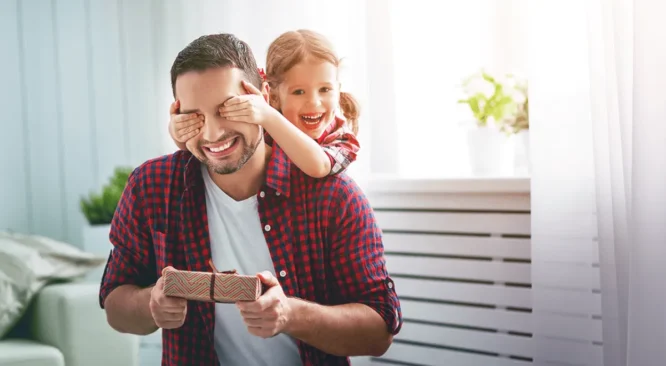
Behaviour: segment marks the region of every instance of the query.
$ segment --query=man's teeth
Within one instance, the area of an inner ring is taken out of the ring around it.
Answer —
[[[319,114],[317,115],[302,115],[301,117],[307,125],[308,124],[314,124],[318,123],[323,116],[323,114]]]
[[[229,141],[224,144],[217,147],[212,147],[209,149],[213,152],[219,152],[223,151],[227,149],[232,145],[235,140],[235,138]]]

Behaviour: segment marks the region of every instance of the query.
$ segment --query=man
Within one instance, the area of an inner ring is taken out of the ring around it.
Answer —
[[[206,118],[201,134],[187,142],[190,152],[182,151],[146,162],[132,173],[112,223],[110,238],[114,246],[108,262],[100,291],[100,305],[105,308],[109,324],[117,331],[145,335],[163,328],[163,365],[347,365],[349,355],[383,355],[401,326],[401,311],[393,284],[385,268],[381,235],[368,202],[356,184],[344,174],[315,180],[293,166],[278,145],[265,145],[261,128],[257,125],[222,119],[218,112],[220,105],[233,96],[244,94],[242,79],[261,89],[261,80],[252,52],[246,44],[229,34],[202,36],[180,52],[171,69],[172,88],[182,113],[198,112]],[[165,297],[160,273],[166,267],[195,271],[210,271],[208,261],[212,258],[216,268],[223,270],[236,269],[245,274],[257,273],[267,289],[257,301],[234,304],[218,304]],[[267,101],[267,89],[261,91]]]

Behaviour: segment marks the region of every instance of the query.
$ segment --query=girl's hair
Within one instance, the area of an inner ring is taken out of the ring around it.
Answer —
[[[332,63],[336,68],[340,66],[341,61],[336,54],[331,44],[323,35],[309,30],[298,30],[284,33],[271,43],[268,49],[266,67],[266,80],[270,87],[270,97],[272,106],[277,106],[277,87],[283,80],[283,75],[296,65],[310,58]],[[360,112],[360,106],[356,99],[350,94],[345,92],[340,92],[340,108],[354,134],[358,134],[358,120]]]

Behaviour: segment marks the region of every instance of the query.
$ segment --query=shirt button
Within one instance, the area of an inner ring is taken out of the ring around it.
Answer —
[[[283,279],[286,275],[286,271],[282,270],[279,272],[280,277],[283,277]]]
[[[261,198],[265,197],[265,192],[263,191],[261,191],[259,195],[260,195]]]
[[[271,226],[269,225],[265,225],[265,226],[264,228],[266,232],[267,230],[267,232],[271,230]]]
[[[390,281],[388,284],[389,289],[392,289],[393,287],[393,285]]]
[[[276,196],[280,196],[280,192],[276,192]]]

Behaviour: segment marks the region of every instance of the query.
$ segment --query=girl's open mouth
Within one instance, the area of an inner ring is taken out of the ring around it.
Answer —
[[[324,118],[324,113],[311,113],[309,114],[303,114],[299,116],[302,123],[304,124],[305,128],[312,129],[312,130],[317,129]]]

